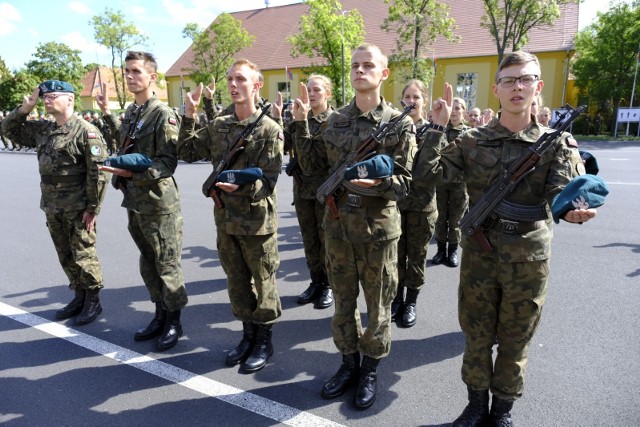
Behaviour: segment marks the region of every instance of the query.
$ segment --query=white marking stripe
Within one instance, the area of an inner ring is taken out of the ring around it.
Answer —
[[[0,301],[0,314],[53,336],[60,338],[109,358],[123,363],[148,373],[241,408],[290,426],[342,426],[337,423],[294,408],[190,372],[172,365],[135,352],[123,347],[110,343],[32,314],[4,303]]]

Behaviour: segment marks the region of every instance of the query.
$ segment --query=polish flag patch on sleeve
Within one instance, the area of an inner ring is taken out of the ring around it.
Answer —
[[[174,125],[178,124],[177,123],[177,120],[175,118],[171,117],[169,117],[168,120],[169,124]]]
[[[94,132],[88,132],[87,134],[87,138],[90,139],[95,139],[97,138],[97,134]]]

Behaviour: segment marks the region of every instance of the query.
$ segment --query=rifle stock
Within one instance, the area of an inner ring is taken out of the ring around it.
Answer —
[[[216,208],[225,208],[219,194],[220,190],[216,185],[219,175],[230,167],[235,161],[238,155],[244,150],[244,146],[246,139],[250,136],[266,114],[272,104],[265,103],[261,109],[261,113],[257,119],[246,127],[215,167],[211,174],[207,178],[203,184],[202,191],[205,197],[211,197]]]
[[[463,217],[460,224],[462,232],[468,236],[473,236],[479,243],[484,251],[491,252],[492,248],[484,233],[483,224],[496,208],[513,190],[522,179],[535,170],[535,165],[545,152],[554,145],[556,140],[587,107],[581,106],[575,110],[569,104],[565,105],[566,111],[554,126],[554,131],[542,134],[526,153],[510,165],[508,169],[505,169],[491,186]]]
[[[415,107],[415,103],[411,103],[404,108],[402,114],[387,123],[381,122],[372,135],[357,146],[355,151],[349,153],[339,166],[334,170],[318,189],[316,195],[317,199],[322,203],[327,205],[333,217],[338,219],[339,215],[336,201],[345,191],[342,182],[344,179],[344,171],[348,168],[361,161],[365,160],[375,154],[375,151],[389,132],[409,114]]]

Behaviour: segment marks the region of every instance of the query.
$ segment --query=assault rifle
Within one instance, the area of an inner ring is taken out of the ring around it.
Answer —
[[[381,121],[370,137],[359,143],[355,150],[348,154],[339,166],[335,169],[318,189],[316,195],[318,200],[322,203],[327,205],[334,218],[338,218],[339,215],[336,201],[345,191],[343,183],[345,170],[357,163],[372,157],[387,135],[399,123],[415,108],[415,103],[411,103],[405,107],[401,115],[388,122]]]
[[[468,236],[474,236],[478,241],[486,253],[493,250],[484,233],[483,224],[494,210],[499,210],[502,203],[509,203],[503,200],[511,193],[520,181],[535,170],[535,166],[544,153],[555,144],[556,140],[587,107],[582,105],[577,109],[572,108],[569,104],[565,104],[564,112],[553,127],[554,131],[543,133],[527,152],[505,169],[491,186],[473,206],[462,219],[460,224],[462,232]]]
[[[215,165],[213,170],[202,186],[202,191],[205,197],[211,197],[216,208],[222,208],[225,206],[219,196],[219,188],[215,185],[220,174],[231,166],[235,161],[240,152],[244,150],[244,146],[247,138],[251,135],[257,126],[269,110],[272,104],[265,103],[261,109],[261,113],[257,119],[248,125],[231,146],[219,162]]]
[[[430,123],[426,123],[418,128],[416,131],[416,142],[420,141],[426,133],[428,130],[432,128],[432,124]]]

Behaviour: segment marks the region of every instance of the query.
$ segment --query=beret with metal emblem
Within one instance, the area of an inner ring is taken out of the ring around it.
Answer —
[[[56,80],[49,80],[44,82],[39,85],[39,96],[41,97],[43,94],[51,92],[59,92],[74,93],[74,89],[73,89],[72,85],[67,82]]]
[[[355,164],[349,168],[345,169],[344,176],[344,180],[361,179],[375,179],[388,177],[393,174],[394,166],[393,160],[389,155],[380,154],[369,159]]]
[[[255,167],[238,170],[228,170],[221,172],[216,181],[221,182],[235,184],[240,185],[249,184],[253,183],[259,179],[263,176],[263,172],[261,168]]]
[[[568,183],[565,187],[554,199],[551,208],[555,223],[559,223],[559,220],[565,216],[570,210],[595,208],[603,205],[605,201],[605,197],[609,192],[608,187],[603,179],[597,176],[589,174],[585,174],[577,177]]]

